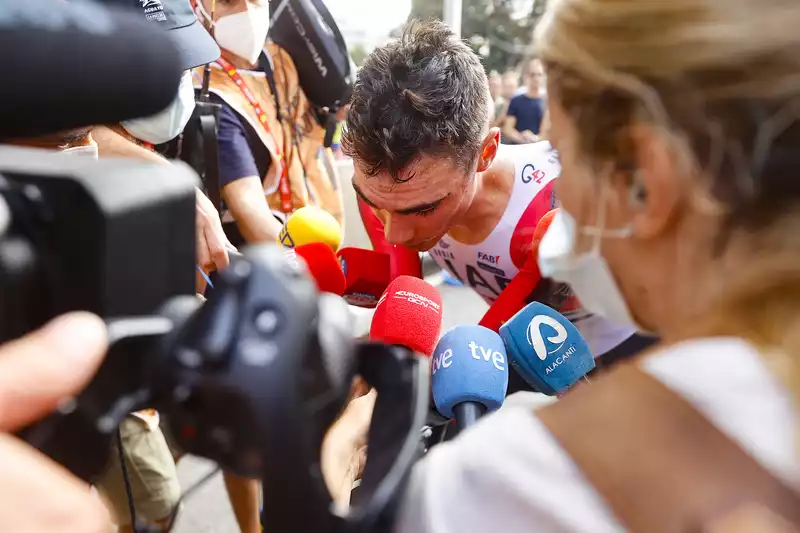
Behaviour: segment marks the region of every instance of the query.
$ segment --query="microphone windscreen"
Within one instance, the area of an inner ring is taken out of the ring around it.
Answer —
[[[432,356],[432,394],[437,409],[441,414],[454,419],[453,407],[464,402],[476,402],[482,404],[490,411],[498,409],[504,401],[508,384],[508,367],[506,350],[502,340],[497,333],[478,325],[459,325],[447,331],[439,341]]]
[[[401,345],[427,357],[432,354],[441,330],[442,320],[442,302],[440,294],[433,286],[421,279],[409,276],[400,276],[391,282],[379,301],[372,319],[370,331],[370,340],[392,345]]]
[[[335,253],[341,243],[342,233],[341,226],[333,216],[320,208],[313,206],[305,206],[294,212],[286,221],[278,237],[278,243],[286,248],[293,248],[300,245],[316,242],[323,243],[329,246]]]
[[[586,341],[576,327],[561,314],[549,307],[538,302],[533,302],[519,312],[500,328],[500,335],[505,343],[510,362],[527,383],[540,392],[549,395],[557,395],[567,390],[595,366],[594,359]]]
[[[354,247],[343,247],[337,254],[346,279],[346,287],[344,293],[344,298],[349,304],[361,307],[372,308],[376,306],[378,301],[388,286],[390,279],[390,259],[388,254]]]
[[[345,279],[336,256],[329,246],[323,243],[316,242],[297,246],[291,250],[287,250],[287,254],[293,253],[297,256],[303,259],[311,276],[315,281],[320,292],[332,293],[341,296],[345,287]]]
[[[0,24],[0,48],[3,52],[3,68],[7,75],[6,82],[0,85],[0,139],[20,139],[100,124],[108,124],[152,115],[167,107],[175,99],[182,73],[180,55],[169,33],[133,13],[85,1],[24,0],[4,4]]]

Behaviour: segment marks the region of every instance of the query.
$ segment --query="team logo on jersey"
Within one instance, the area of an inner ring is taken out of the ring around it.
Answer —
[[[522,170],[521,177],[522,182],[526,184],[531,183],[529,182],[534,181],[539,184],[545,179],[546,175],[544,171],[535,168],[534,165],[529,163],[524,166]]]
[[[483,261],[494,265],[498,264],[501,256],[499,255],[491,255],[478,251],[477,253],[479,261]]]
[[[477,266],[483,270],[499,276],[504,276],[505,272],[497,266],[500,260],[501,255],[492,255],[477,251]]]
[[[442,250],[440,249],[434,248],[429,251],[430,255],[444,259],[454,259],[454,254],[451,252]]]

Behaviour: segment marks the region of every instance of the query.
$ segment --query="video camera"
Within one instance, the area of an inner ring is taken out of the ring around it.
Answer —
[[[186,165],[154,165],[112,160],[100,161],[22,148],[0,148],[0,341],[10,340],[36,328],[54,316],[75,309],[98,313],[107,323],[110,351],[94,379],[78,397],[64,402],[53,415],[22,430],[21,436],[87,482],[104,469],[119,422],[130,412],[150,407],[165,412],[179,445],[188,453],[207,457],[236,472],[264,480],[265,527],[270,530],[329,533],[379,531],[389,526],[393,507],[420,449],[420,431],[428,411],[429,384],[427,362],[404,348],[354,341],[345,304],[334,296],[320,295],[303,268],[288,260],[279,246],[267,245],[248,248],[219,277],[212,294],[204,304],[194,295],[195,198],[197,177]],[[345,511],[334,507],[321,475],[320,452],[324,435],[345,406],[352,380],[357,373],[379,392],[369,433],[370,451],[359,494],[359,504]],[[124,19],[133,29],[128,37],[112,30],[105,35],[123,50],[136,50],[138,41],[159,49],[161,63],[147,68],[169,72],[177,84],[180,72],[173,72],[171,44],[155,28]],[[96,122],[91,112],[84,118],[59,116],[58,128],[77,127]],[[41,36],[31,29],[24,35],[16,24],[13,31],[23,38],[18,47],[35,46]],[[81,99],[102,101],[108,86],[96,93],[81,94]],[[149,61],[148,56],[118,58],[119,63]],[[57,46],[59,32],[50,26],[49,46]],[[26,134],[49,131],[45,125],[27,126]],[[84,52],[103,56],[103,46],[93,46]],[[157,101],[170,102],[168,93],[150,101],[145,108]],[[49,22],[57,11],[71,9],[56,2]],[[7,30],[0,19],[0,42]],[[103,11],[103,20],[114,22],[109,12]],[[3,130],[0,135],[13,136],[13,131]],[[56,54],[50,62],[64,61]]]

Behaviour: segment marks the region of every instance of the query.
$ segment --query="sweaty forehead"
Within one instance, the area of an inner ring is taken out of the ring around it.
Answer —
[[[399,210],[428,202],[441,200],[464,185],[466,178],[463,168],[450,158],[423,157],[413,162],[400,172],[394,180],[389,171],[382,171],[372,177],[356,164],[353,181],[355,186],[367,202],[378,208],[390,210]]]

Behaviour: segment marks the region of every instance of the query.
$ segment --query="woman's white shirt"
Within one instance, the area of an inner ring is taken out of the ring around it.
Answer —
[[[504,407],[452,441],[435,447],[415,468],[398,514],[394,533],[618,533],[626,531],[569,457],[534,414],[542,395],[519,393],[508,398]],[[800,487],[800,462],[796,440],[796,412],[791,394],[766,367],[764,360],[750,344],[738,338],[709,338],[690,341],[670,347],[643,360],[642,368],[689,401],[705,416],[766,468],[789,484]]]

